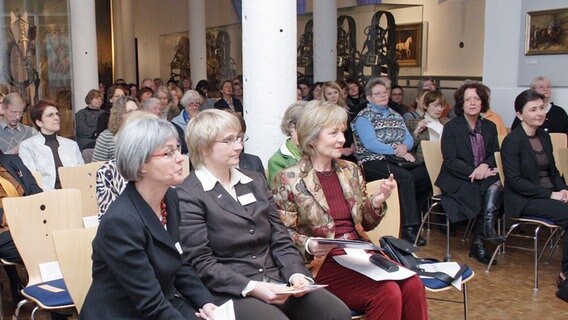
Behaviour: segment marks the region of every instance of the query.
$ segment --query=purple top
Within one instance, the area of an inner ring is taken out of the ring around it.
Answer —
[[[472,147],[472,151],[474,159],[474,165],[476,168],[485,160],[486,154],[483,135],[481,133],[481,122],[479,118],[474,129],[470,131],[470,139]]]

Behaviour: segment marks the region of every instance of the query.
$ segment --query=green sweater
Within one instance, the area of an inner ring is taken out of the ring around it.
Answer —
[[[269,159],[268,164],[268,183],[270,186],[272,182],[277,173],[286,168],[298,162],[301,158],[301,153],[297,146],[288,138],[285,143],[283,143],[279,150]]]

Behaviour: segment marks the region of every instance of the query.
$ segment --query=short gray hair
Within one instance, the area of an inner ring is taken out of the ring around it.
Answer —
[[[540,82],[549,82],[550,85],[551,83],[551,82],[549,78],[545,76],[539,76],[533,79],[532,80],[530,84],[530,89],[535,90],[537,86]]]
[[[302,114],[303,110],[307,103],[306,101],[296,101],[287,108],[282,119],[281,123],[280,128],[283,134],[287,136],[291,136],[290,127],[292,125],[296,125],[300,118]]]
[[[181,105],[185,108],[189,103],[196,102],[201,103],[201,95],[195,90],[187,90],[183,95],[181,99],[180,100]]]
[[[386,86],[385,87],[385,88],[389,87],[382,78],[371,78],[367,83],[365,87],[365,95],[367,96],[371,96],[372,94],[372,90],[375,86],[380,85]]]
[[[20,106],[24,109],[26,105],[23,97],[20,93],[14,92],[13,92],[4,96],[2,103],[3,108],[6,109],[11,105]]]
[[[208,109],[200,112],[189,121],[185,134],[185,138],[188,148],[192,165],[198,167],[204,164],[203,160],[203,152],[207,152],[211,150],[216,141],[217,137],[228,130],[233,130],[242,131],[240,120],[237,117],[233,112],[216,109]]]
[[[119,173],[128,181],[136,182],[143,178],[141,171],[143,164],[148,162],[153,154],[162,147],[171,139],[179,139],[179,135],[171,123],[166,120],[149,115],[144,115],[128,120],[118,133],[116,140],[116,163]]]
[[[159,105],[161,109],[161,104],[160,100],[154,97],[152,97],[142,102],[140,106],[143,111],[148,111],[152,105]]]

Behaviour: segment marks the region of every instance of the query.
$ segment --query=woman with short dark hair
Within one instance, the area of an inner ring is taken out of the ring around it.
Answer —
[[[81,150],[87,148],[94,148],[95,142],[95,134],[97,127],[97,122],[100,115],[104,112],[101,108],[104,97],[103,93],[95,89],[91,89],[85,98],[87,106],[79,111],[75,114],[76,122],[76,140]]]

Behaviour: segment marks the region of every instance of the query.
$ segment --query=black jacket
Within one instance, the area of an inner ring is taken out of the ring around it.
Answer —
[[[528,137],[522,127],[518,126],[503,140],[501,152],[505,177],[504,196],[505,211],[509,217],[518,217],[529,201],[536,198],[549,199],[552,191],[558,191],[567,188],[560,175],[555,165],[551,140],[549,134],[539,128],[536,133],[542,144],[550,165],[548,173],[555,190],[551,190],[540,186],[538,168],[536,157],[531,145]]]
[[[470,131],[468,123],[463,115],[449,121],[445,124],[441,140],[441,146],[443,157],[443,165],[435,184],[443,190],[442,205],[451,222],[474,218],[482,211],[482,197],[487,188],[499,179],[498,175],[481,180],[477,180],[471,183],[468,176],[475,170],[474,159],[470,137]],[[485,155],[484,163],[488,164],[491,169],[496,167],[494,152],[498,151],[497,127],[491,121],[481,118],[481,133],[484,139]]]

